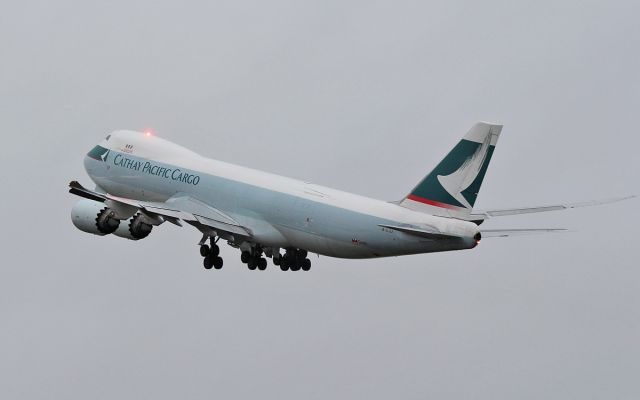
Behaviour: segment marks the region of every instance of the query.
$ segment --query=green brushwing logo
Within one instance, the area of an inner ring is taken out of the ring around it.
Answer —
[[[412,195],[437,202],[469,209],[473,207],[475,202],[495,147],[491,143],[492,135],[488,135],[482,143],[462,139],[434,169],[431,173],[424,178],[412,192]]]
[[[476,191],[469,192],[469,189],[476,180],[482,170],[488,163],[489,151],[491,139],[491,135],[487,135],[483,142],[474,153],[467,157],[457,170],[447,175],[437,175],[438,181],[445,190],[454,198],[466,208],[472,208],[479,190],[479,184]]]
[[[103,162],[106,162],[109,154],[110,154],[110,150],[107,149],[105,153],[103,153],[100,157]]]

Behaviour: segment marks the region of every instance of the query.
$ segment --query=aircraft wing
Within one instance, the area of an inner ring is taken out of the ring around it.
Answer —
[[[194,223],[198,223],[210,227],[215,230],[219,230],[233,234],[252,237],[251,232],[248,228],[242,226],[231,217],[219,210],[189,196],[182,194],[178,194],[170,198],[164,202],[147,202],[119,197],[90,190],[84,187],[76,181],[72,181],[69,185],[70,189],[69,192],[88,199],[101,202],[110,201],[136,207],[149,214],[162,216],[166,220],[180,226],[179,220]]]
[[[470,216],[470,220],[481,220],[493,217],[498,217],[502,216],[523,214],[544,212],[561,210],[575,208],[593,206],[612,203],[634,198],[637,196],[627,196],[625,197],[620,197],[608,199],[582,202],[540,206],[518,208],[500,209],[481,211],[473,211]]]

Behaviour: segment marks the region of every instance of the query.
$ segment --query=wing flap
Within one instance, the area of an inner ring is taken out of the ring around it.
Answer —
[[[222,222],[198,215],[194,215],[195,219],[202,224],[212,227],[214,229],[220,230],[234,234],[245,236],[252,236],[248,229],[239,225],[233,225]]]

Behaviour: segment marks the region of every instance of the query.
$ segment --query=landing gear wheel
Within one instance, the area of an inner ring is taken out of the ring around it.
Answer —
[[[292,265],[290,269],[292,270],[290,271],[299,271],[300,269],[300,265],[296,264],[295,264],[293,265]]]
[[[223,265],[223,260],[221,257],[217,256],[213,259],[213,267],[216,269],[221,269]]]
[[[280,264],[286,266],[286,270],[289,270],[295,263],[295,258],[292,257],[290,253],[289,254],[288,252],[284,254],[280,260]]]
[[[311,267],[311,261],[307,258],[305,258],[302,263],[301,267],[303,271],[309,271]]]
[[[288,265],[283,263],[283,264],[280,265],[281,270],[283,271],[287,271],[289,270],[289,266]]]
[[[281,265],[281,257],[273,257],[273,264],[277,266]]]
[[[248,262],[248,266],[249,270],[255,270],[257,266],[257,264],[255,260],[251,260]]]
[[[205,269],[209,270],[210,269],[214,266],[214,261],[212,257],[208,256],[203,259],[203,264]]]
[[[244,250],[241,254],[241,262],[247,264],[251,261],[251,255],[249,252],[245,251]]]
[[[205,257],[209,255],[211,250],[210,249],[208,245],[205,244],[200,246],[200,255],[203,257]]]
[[[267,265],[267,260],[263,257],[259,259],[257,263],[258,269],[262,271],[266,269]]]
[[[220,248],[216,244],[212,244],[210,250],[210,254],[213,256],[218,256],[220,253]]]

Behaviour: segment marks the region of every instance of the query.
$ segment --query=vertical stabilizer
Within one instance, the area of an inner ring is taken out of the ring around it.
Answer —
[[[484,122],[477,122],[440,163],[400,202],[401,206],[418,211],[436,215],[465,219],[469,218],[494,151],[497,141],[503,126]]]

